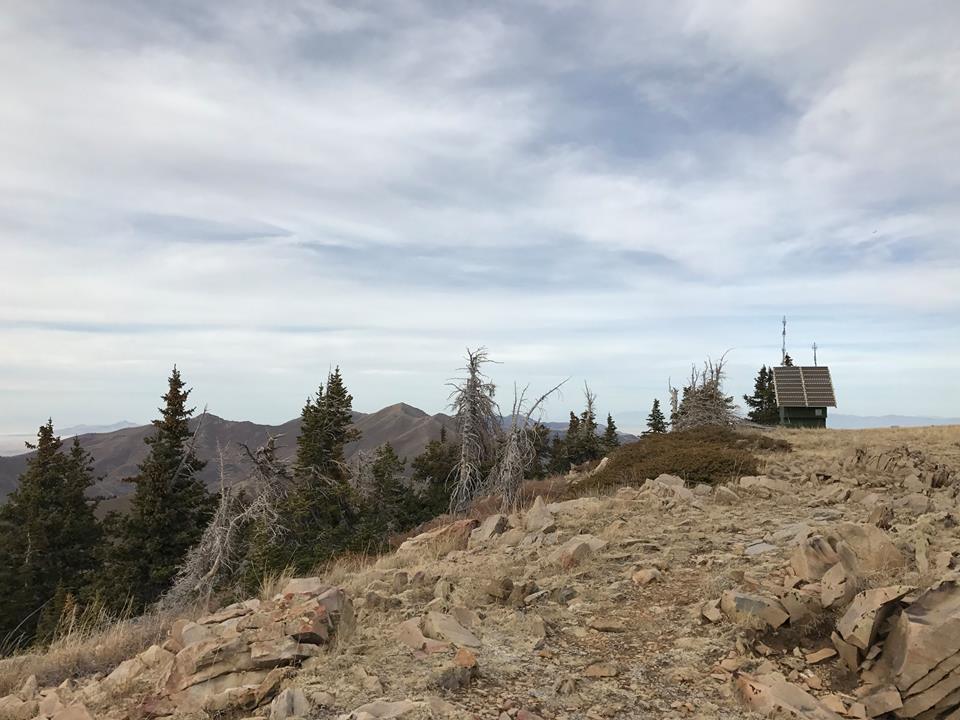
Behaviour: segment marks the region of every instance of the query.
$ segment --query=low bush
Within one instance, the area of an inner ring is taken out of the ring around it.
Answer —
[[[648,478],[654,478],[663,473],[679,476],[690,483],[718,484],[743,475],[754,475],[759,473],[758,459],[750,449],[758,446],[756,437],[743,435],[728,428],[718,427],[700,427],[685,431],[646,435],[636,442],[620,447],[611,454],[605,467],[579,486],[583,488],[594,489],[625,484],[640,485]]]

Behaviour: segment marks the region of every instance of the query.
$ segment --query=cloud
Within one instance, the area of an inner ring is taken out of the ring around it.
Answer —
[[[242,2],[30,3],[8,11],[0,25],[0,265],[0,375],[6,377],[0,430],[16,431],[52,413],[68,424],[149,415],[161,376],[175,360],[218,412],[259,419],[284,420],[330,364],[340,363],[365,410],[400,399],[437,410],[463,347],[483,343],[508,363],[496,370],[503,381],[587,376],[612,410],[644,406],[692,361],[735,345],[731,384],[744,392],[757,365],[777,359],[779,317],[786,312],[799,355],[814,339],[837,370],[846,412],[949,414],[958,400],[951,377],[945,359],[959,349],[958,130],[955,9],[751,0],[724,6],[702,0],[660,5],[549,0],[533,3]],[[875,391],[894,372],[902,381]]]

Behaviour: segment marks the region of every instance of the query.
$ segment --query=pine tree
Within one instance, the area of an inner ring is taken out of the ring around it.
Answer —
[[[403,480],[403,474],[406,463],[398,457],[389,441],[378,449],[371,467],[372,485],[372,493],[370,499],[371,510],[380,531],[385,535],[406,527],[410,521],[410,513],[412,509],[411,496]]]
[[[767,425],[777,424],[779,420],[779,412],[776,401],[772,370],[763,365],[758,372],[753,395],[743,395],[744,401],[749,408],[748,417],[754,422]]]
[[[17,487],[0,510],[0,581],[4,589],[0,594],[0,637],[7,637],[8,644],[15,646],[34,640],[50,640],[65,605],[78,595],[89,590],[97,565],[96,549],[100,541],[100,527],[94,515],[94,504],[83,495],[93,482],[90,458],[75,439],[69,454],[63,452],[61,439],[54,434],[52,420],[39,428],[37,444],[29,446],[37,452],[30,459]]]
[[[444,513],[449,508],[451,489],[459,458],[459,449],[457,445],[447,440],[446,428],[441,428],[440,440],[432,440],[426,446],[423,452],[412,461],[411,466],[413,472],[411,480],[418,496],[418,512],[411,522],[418,524]]]
[[[138,474],[127,481],[136,485],[130,512],[126,517],[114,520],[119,533],[111,548],[107,582],[112,585],[110,596],[124,602],[128,594],[134,611],[139,611],[158,599],[170,587],[187,552],[200,538],[213,511],[215,500],[198,476],[206,464],[197,457],[192,446],[190,423],[195,409],[186,407],[190,392],[175,365],[169,378],[160,418],[153,421],[154,432],[144,440],[149,447],[148,455],[140,465]]]
[[[338,367],[328,375],[325,389],[322,384],[315,397],[308,400],[302,412],[295,464],[295,487],[284,506],[283,515],[289,532],[284,547],[276,549],[282,554],[274,557],[275,570],[291,564],[299,570],[308,570],[343,549],[362,549],[355,546],[364,539],[352,531],[360,519],[358,498],[350,484],[350,476],[345,457],[345,446],[361,437],[359,431],[352,427],[352,397],[347,390]]]
[[[794,363],[791,356],[787,352],[784,356],[783,361],[783,366],[792,366],[795,364]]]
[[[659,399],[654,398],[651,411],[647,419],[647,434],[656,434],[665,433],[667,429],[666,419],[661,409]]]
[[[620,441],[616,426],[611,414],[608,413],[605,430],[603,437],[602,444],[606,451],[608,452],[620,445]]]

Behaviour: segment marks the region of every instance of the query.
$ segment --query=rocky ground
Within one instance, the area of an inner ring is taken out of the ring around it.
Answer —
[[[0,718],[256,717],[569,719],[596,718],[741,718],[752,712],[800,717],[960,717],[960,598],[954,569],[959,560],[960,427],[931,430],[777,432],[795,446],[793,452],[768,454],[762,477],[737,478],[718,488],[690,487],[667,475],[637,488],[612,489],[608,495],[553,502],[538,500],[522,514],[460,521],[408,540],[396,553],[365,566],[338,568],[324,578],[295,580],[273,597],[238,604],[195,622],[178,622],[164,641],[102,678],[79,678],[45,690],[27,680],[20,692],[0,700]]]

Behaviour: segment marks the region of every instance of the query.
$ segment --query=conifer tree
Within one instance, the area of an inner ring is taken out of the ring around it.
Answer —
[[[359,521],[358,500],[349,482],[350,476],[345,457],[345,446],[361,437],[359,431],[352,427],[352,397],[347,390],[338,367],[328,375],[325,389],[322,384],[315,397],[308,400],[302,412],[295,464],[295,486],[284,507],[283,514],[289,530],[282,560],[277,560],[275,570],[292,563],[297,569],[306,570],[327,559],[339,551],[351,547],[351,540],[363,541],[351,531]]]
[[[195,409],[187,406],[189,391],[175,365],[169,378],[160,417],[153,421],[154,431],[144,440],[149,447],[148,455],[140,465],[138,474],[127,480],[135,485],[130,512],[126,517],[112,520],[119,527],[110,552],[107,582],[114,584],[110,596],[122,602],[129,598],[135,611],[139,611],[158,599],[170,587],[187,552],[200,539],[214,509],[215,497],[208,492],[198,475],[205,465],[194,453],[190,423]]]
[[[783,365],[786,366],[793,366],[794,364],[792,357],[787,353],[786,353],[783,358]]]
[[[768,425],[777,424],[779,420],[779,411],[777,405],[772,370],[763,365],[758,372],[755,382],[755,387],[753,395],[743,395],[744,401],[749,408],[748,417],[754,422]]]
[[[418,502],[418,512],[411,522],[418,524],[444,513],[449,508],[451,489],[459,458],[459,449],[457,445],[447,440],[446,428],[441,428],[440,440],[432,440],[426,446],[423,452],[412,461],[412,485],[417,488]]]
[[[388,534],[406,527],[410,521],[412,507],[411,494],[403,481],[405,462],[398,457],[389,441],[378,449],[371,467],[372,485],[372,493],[370,499],[370,509],[381,533]]]
[[[654,398],[651,411],[647,419],[647,434],[656,434],[665,433],[667,429],[666,419],[661,409],[659,399]]]
[[[63,452],[61,439],[54,434],[52,420],[39,428],[37,444],[28,446],[37,451],[30,459],[16,489],[0,509],[0,608],[0,639],[6,638],[6,645],[16,646],[35,640],[50,640],[64,606],[89,589],[97,566],[96,549],[100,541],[100,528],[94,514],[94,504],[83,495],[93,482],[90,457],[75,439],[69,454]]]
[[[611,414],[608,413],[605,430],[603,437],[602,443],[607,452],[619,446],[620,442],[616,426]]]

